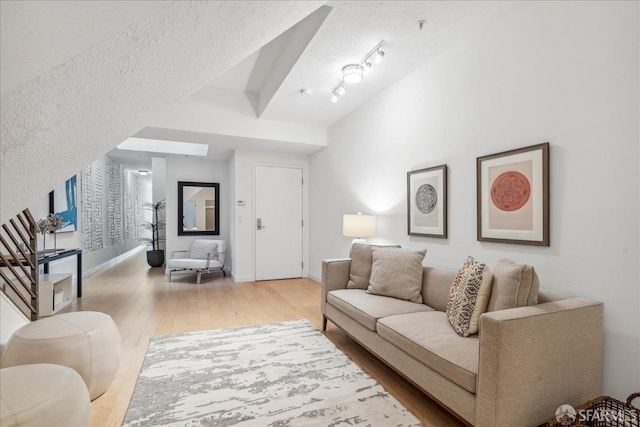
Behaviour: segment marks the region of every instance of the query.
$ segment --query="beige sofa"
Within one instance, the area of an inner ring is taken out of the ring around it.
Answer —
[[[351,259],[323,260],[322,273],[322,296],[323,330],[329,319],[380,359],[466,423],[475,426],[521,427],[538,425],[553,417],[557,408],[564,403],[577,406],[599,395],[601,375],[603,327],[603,307],[601,303],[582,298],[566,298],[552,292],[540,291],[538,305],[489,312],[480,316],[480,333],[466,338],[458,336],[449,323],[445,312],[450,288],[457,273],[428,267],[424,267],[422,291],[423,304],[370,294],[360,289],[347,289]]]

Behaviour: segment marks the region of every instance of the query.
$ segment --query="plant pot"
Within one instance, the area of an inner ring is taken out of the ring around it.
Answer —
[[[160,267],[164,264],[165,256],[164,250],[150,250],[152,251],[147,251],[147,261],[149,266],[154,267]]]

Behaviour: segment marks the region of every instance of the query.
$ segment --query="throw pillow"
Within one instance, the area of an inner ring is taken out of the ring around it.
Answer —
[[[372,253],[374,248],[381,247],[400,248],[400,246],[381,246],[361,244],[354,244],[351,249],[351,260],[349,281],[346,288],[353,289],[361,289],[365,290],[368,288],[371,274],[372,264]]]
[[[493,288],[487,310],[490,312],[505,309],[534,305],[538,303],[539,279],[533,267],[528,265],[519,265],[509,259],[504,259],[499,261],[492,270],[493,276]]]
[[[191,246],[190,258],[195,259],[207,259],[207,254],[210,254],[210,260],[216,260],[218,255],[217,254],[217,250],[218,244],[204,241],[194,241]]]
[[[423,267],[422,262],[426,254],[426,249],[416,250],[396,248],[374,248],[372,255],[372,268],[369,286],[366,293],[392,297],[419,303],[423,302],[421,293],[422,287],[422,283]]]
[[[458,335],[466,337],[478,332],[480,315],[486,311],[491,292],[492,276],[485,264],[477,262],[473,257],[468,257],[459,271],[451,287],[446,312],[449,321]]]

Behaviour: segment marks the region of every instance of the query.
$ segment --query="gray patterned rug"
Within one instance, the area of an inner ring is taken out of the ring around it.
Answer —
[[[301,426],[420,426],[419,421],[379,384],[337,348],[307,320],[285,322],[246,327],[198,332],[153,338],[151,342],[124,421],[125,426],[271,426],[278,427]]]

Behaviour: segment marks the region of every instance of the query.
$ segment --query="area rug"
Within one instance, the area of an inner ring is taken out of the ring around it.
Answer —
[[[268,426],[281,427],[302,426],[421,426],[418,420],[378,383],[353,362],[307,320],[286,322],[182,334],[152,339],[124,421],[124,426]]]

